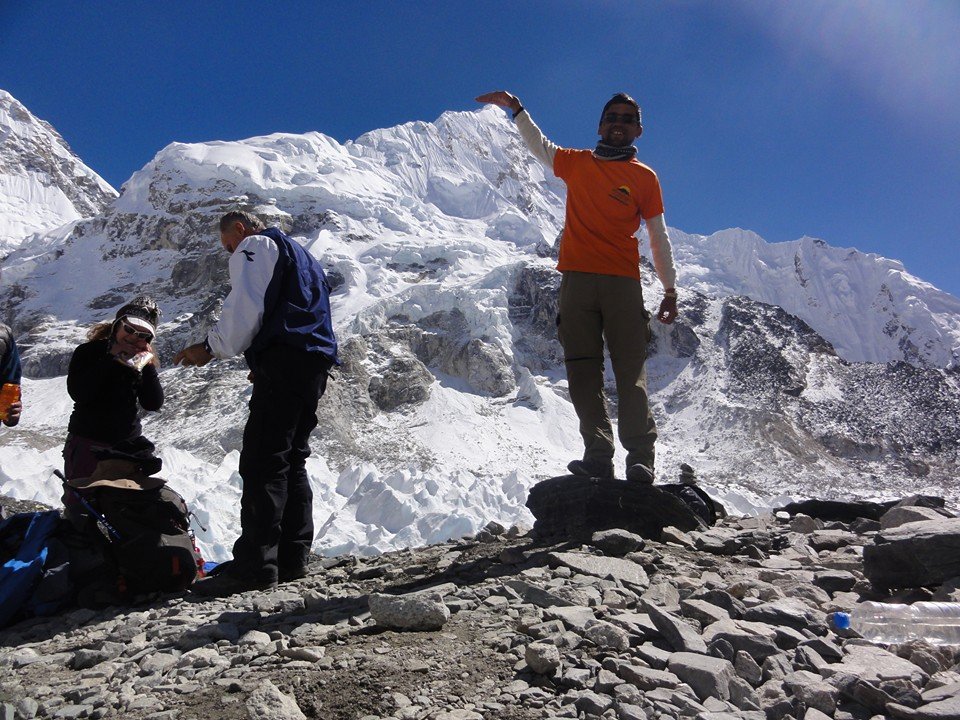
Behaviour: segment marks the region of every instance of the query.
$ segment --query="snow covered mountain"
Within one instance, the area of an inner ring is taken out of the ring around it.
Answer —
[[[322,403],[309,472],[315,488],[316,550],[370,552],[442,539],[475,530],[490,519],[526,522],[525,493],[536,480],[558,474],[581,449],[554,330],[558,277],[550,255],[562,224],[564,188],[528,152],[501,110],[487,108],[372,132],[344,145],[320,133],[277,134],[240,141],[169,145],[129,180],[105,212],[24,241],[7,257],[0,287],[0,315],[13,325],[24,348],[26,415],[17,432],[0,433],[0,492],[56,503],[60,488],[51,480],[70,409],[62,374],[87,325],[109,317],[131,295],[149,291],[164,311],[158,348],[164,362],[188,342],[203,338],[227,290],[226,260],[214,228],[225,210],[242,206],[285,228],[322,261],[335,285],[333,308],[344,362]],[[788,494],[880,496],[927,490],[958,500],[955,481],[960,430],[960,301],[910,276],[895,262],[809,239],[771,246],[752,233],[732,229],[703,238],[673,230],[682,293],[680,322],[657,327],[648,371],[660,430],[658,474],[669,481],[682,461],[693,464],[713,491],[742,509]],[[167,478],[192,502],[207,529],[199,535],[209,554],[222,558],[237,532],[239,479],[235,471],[249,388],[241,360],[196,368],[166,368],[160,375],[169,396],[162,412],[145,419],[146,432],[161,448]],[[651,306],[659,304],[661,290],[646,267],[645,291]]]
[[[75,220],[100,214],[117,195],[116,191],[78,158],[59,134],[47,123],[38,119],[10,94],[0,88],[0,255],[10,251],[29,235],[58,227]]]
[[[831,247],[821,240],[807,237],[791,242],[771,244],[751,232],[732,228],[705,237],[673,232],[683,285],[716,296],[738,294],[781,307],[806,321],[835,346],[838,353],[849,361],[880,363],[902,361],[917,365],[943,368],[960,364],[960,300],[907,273],[901,262],[847,248]]]

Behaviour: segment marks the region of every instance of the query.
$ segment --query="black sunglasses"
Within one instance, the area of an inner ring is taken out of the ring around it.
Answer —
[[[610,112],[603,115],[602,122],[610,124],[620,122],[627,124],[639,124],[639,120],[636,114],[629,113],[621,114]]]
[[[135,336],[149,343],[153,340],[154,336],[152,333],[145,331],[139,331],[132,326],[126,323],[121,323],[123,330],[127,333]]]

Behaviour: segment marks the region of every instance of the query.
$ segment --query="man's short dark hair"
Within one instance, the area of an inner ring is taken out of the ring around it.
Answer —
[[[627,94],[621,92],[615,94],[605,105],[601,114],[601,123],[610,106],[616,104],[627,104],[632,106],[635,108],[637,115],[637,124],[641,125],[641,111],[637,101]]]
[[[264,223],[256,216],[248,212],[239,210],[235,210],[227,213],[220,218],[219,224],[219,228],[221,232],[229,228],[234,223],[238,221],[242,223],[247,230],[256,231],[263,230],[265,227]]]

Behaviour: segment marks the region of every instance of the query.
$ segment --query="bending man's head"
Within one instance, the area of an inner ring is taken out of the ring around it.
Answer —
[[[229,212],[222,216],[219,222],[220,239],[223,247],[232,254],[243,239],[250,235],[257,234],[265,228],[263,222],[256,216],[248,212],[238,210]]]

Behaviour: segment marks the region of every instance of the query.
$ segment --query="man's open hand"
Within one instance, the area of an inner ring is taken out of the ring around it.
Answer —
[[[174,361],[175,365],[195,366],[200,367],[205,365],[213,359],[213,355],[207,352],[202,342],[187,347],[182,350],[175,356]]]
[[[506,91],[496,91],[483,94],[475,98],[477,102],[493,104],[510,109],[514,113],[520,110],[522,106],[518,98]]]

